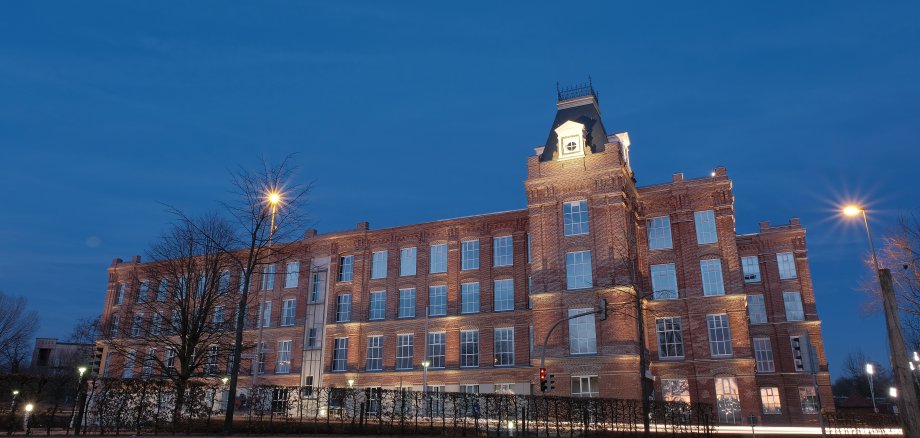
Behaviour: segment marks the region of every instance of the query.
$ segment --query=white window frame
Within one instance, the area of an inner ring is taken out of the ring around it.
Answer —
[[[765,299],[763,294],[752,294],[747,296],[748,314],[750,325],[763,324],[768,323],[765,304]]]
[[[808,415],[815,415],[819,413],[818,404],[817,393],[814,386],[802,386],[798,388],[800,402],[803,414]]]
[[[740,423],[741,419],[741,410],[740,395],[735,377],[715,377],[716,404],[720,422],[734,424]]]
[[[447,272],[448,266],[448,243],[440,243],[430,245],[429,273],[443,273]]]
[[[480,284],[476,282],[461,283],[461,314],[473,314],[481,312],[480,299],[481,294],[480,289]]]
[[[715,220],[714,210],[694,211],[694,220],[697,239],[698,245],[718,243],[717,228]]]
[[[131,337],[137,337],[141,336],[144,317],[144,312],[135,312],[133,315],[131,333],[130,332]]]
[[[776,253],[777,260],[777,264],[779,272],[779,276],[781,280],[797,279],[797,272],[794,254],[791,252]]]
[[[665,360],[684,359],[685,355],[682,331],[682,321],[681,317],[661,317],[656,319],[656,331],[658,343],[658,353],[659,359]]]
[[[280,326],[292,326],[295,324],[296,314],[296,299],[284,299],[282,302],[282,314]]]
[[[760,394],[762,409],[762,413],[765,415],[782,415],[782,402],[780,392],[778,387],[760,387]]]
[[[397,318],[401,319],[408,318],[415,318],[416,314],[416,304],[417,300],[416,295],[416,289],[412,288],[405,288],[403,289],[399,289],[399,304]]]
[[[351,320],[351,313],[352,295],[349,293],[342,293],[337,296],[336,303],[336,318],[335,322],[339,323],[350,322]]]
[[[271,327],[271,319],[272,305],[272,301],[267,300],[260,303],[260,308],[262,320],[262,327],[266,328]]]
[[[384,320],[386,317],[386,290],[381,290],[379,291],[373,291],[370,293],[369,308],[369,320]]]
[[[783,297],[786,320],[792,322],[805,321],[805,314],[802,300],[800,292],[794,291],[783,292]]]
[[[383,368],[383,335],[372,335],[368,337],[366,363],[366,371],[381,371]]]
[[[514,336],[514,327],[501,327],[494,329],[494,366],[499,367],[511,367],[515,365]]]
[[[429,368],[436,369],[441,369],[445,368],[446,360],[446,332],[441,331],[439,332],[428,332],[428,339],[427,352],[429,363]]]
[[[498,236],[493,238],[493,267],[509,266],[513,266],[513,236],[509,235],[505,236]]]
[[[467,240],[461,242],[461,270],[472,270],[479,269],[480,265],[480,245],[479,240]]]
[[[733,353],[732,338],[731,334],[729,318],[727,314],[724,313],[720,314],[707,314],[707,330],[709,338],[710,351],[712,357],[731,357]]]
[[[647,230],[649,250],[672,249],[673,247],[673,243],[669,216],[660,216],[647,219]]]
[[[126,283],[119,283],[118,289],[114,304],[119,305],[124,303],[124,299],[126,287]]]
[[[299,276],[300,262],[298,261],[287,262],[285,269],[285,277],[284,288],[297,288],[299,281]]]
[[[752,348],[753,348],[756,365],[756,371],[759,373],[771,373],[775,372],[775,366],[770,337],[756,337],[752,339]]]
[[[134,378],[134,369],[136,357],[136,350],[131,349],[126,352],[122,373],[122,378]]]
[[[597,375],[591,375],[587,376],[571,376],[571,393],[572,397],[587,398],[595,398],[599,397],[599,384]]]
[[[414,334],[398,334],[397,337],[396,354],[395,359],[396,361],[395,370],[412,370],[414,367],[413,361],[414,351]]]
[[[588,289],[593,287],[592,258],[591,250],[583,250],[581,251],[567,252],[565,256],[566,268],[566,286],[567,290],[571,290]]]
[[[513,279],[500,279],[498,280],[494,280],[493,289],[493,311],[497,312],[504,311],[514,311],[514,284]]]
[[[666,263],[662,264],[650,265],[650,275],[652,286],[654,300],[675,300],[679,298],[679,292],[677,282],[675,263]]]
[[[428,316],[434,317],[435,316],[447,316],[447,285],[434,285],[429,287],[428,310]]]
[[[263,269],[261,277],[261,290],[266,291],[274,289],[275,276],[276,270],[275,264],[267,264]]]
[[[346,256],[341,256],[339,265],[338,280],[340,282],[350,282],[353,280],[354,262],[354,255],[348,255]]]
[[[589,210],[587,200],[583,199],[563,203],[563,214],[564,236],[584,235],[589,234]]]
[[[571,355],[597,354],[596,328],[595,315],[591,314],[575,318],[569,319],[568,323],[569,331],[569,351]],[[571,308],[567,310],[569,317],[593,311],[593,308]]]
[[[479,330],[460,330],[460,368],[478,368],[480,365],[480,360]]]
[[[387,277],[387,271],[388,253],[387,249],[382,251],[377,251],[372,253],[371,274],[371,279],[383,279]]]
[[[762,282],[758,256],[755,255],[753,256],[747,256],[741,257],[741,263],[744,283],[749,284],[754,284]]]
[[[715,259],[706,259],[700,260],[700,269],[704,296],[718,296],[725,295],[724,280],[723,281],[721,259]]]
[[[332,366],[332,372],[343,372],[347,371],[348,337],[338,337],[334,339]]]
[[[291,370],[291,362],[292,340],[283,340],[278,342],[278,355],[277,353],[275,372],[277,374],[288,374]]]
[[[400,276],[414,276],[417,272],[417,248],[415,247],[400,248]]]

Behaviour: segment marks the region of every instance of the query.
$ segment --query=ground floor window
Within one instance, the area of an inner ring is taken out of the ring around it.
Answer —
[[[760,391],[763,413],[766,414],[782,414],[781,405],[781,400],[779,390],[777,387],[762,387]]]
[[[740,398],[736,380],[734,377],[721,377],[715,379],[716,403],[720,422],[725,423],[738,424],[741,419],[741,413]]]
[[[575,376],[571,378],[572,394],[573,397],[598,397],[599,393],[598,376]]]
[[[277,415],[286,415],[289,410],[289,388],[274,388],[272,391],[272,412]]]
[[[661,384],[662,397],[664,401],[690,403],[690,398],[689,383],[687,379],[682,379],[677,378],[673,379],[662,379]]]
[[[799,395],[803,414],[818,414],[818,404],[817,395],[814,386],[809,386],[807,387],[799,387]]]

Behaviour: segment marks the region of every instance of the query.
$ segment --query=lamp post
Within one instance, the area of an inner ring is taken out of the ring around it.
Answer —
[[[29,422],[31,413],[35,406],[30,403],[25,406],[24,425],[25,434],[30,436],[31,432]]]
[[[878,414],[878,409],[876,405],[876,402],[874,394],[874,367],[872,363],[867,363],[865,367],[869,383],[870,393],[871,398],[874,412]]]
[[[16,400],[19,394],[19,390],[13,390],[12,393],[12,397],[10,409],[11,412],[15,410],[15,406]]]
[[[893,288],[890,270],[880,268],[869,225],[866,210],[862,207],[855,205],[848,205],[841,210],[845,216],[854,217],[859,215],[863,218],[872,257],[878,278],[886,323],[890,354],[890,362],[895,385],[902,388],[910,388],[912,384],[906,364],[909,360],[905,348],[904,338],[899,319],[898,307]],[[902,396],[897,398],[904,435],[908,437],[920,437],[920,413],[918,407],[916,391],[904,390]]]
[[[69,427],[70,430],[74,430],[75,424],[79,425],[79,421],[77,421],[78,411],[78,405],[82,388],[83,377],[87,370],[86,366],[81,366],[77,369],[78,373],[77,392],[74,400],[74,404],[71,421]]]
[[[256,346],[257,350],[255,358],[256,366],[253,367],[253,375],[251,387],[255,388],[259,372],[259,365],[263,352],[262,339],[263,341],[264,318],[265,307],[260,295],[261,287],[257,291],[258,311],[257,319],[258,331],[258,340]],[[271,189],[265,196],[265,200],[269,204],[271,214],[270,227],[268,239],[268,247],[272,247],[273,234],[275,230],[275,219],[278,207],[282,200],[282,195],[277,189]]]

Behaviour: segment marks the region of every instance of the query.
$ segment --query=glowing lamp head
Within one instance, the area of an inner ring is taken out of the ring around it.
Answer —
[[[873,364],[869,363],[867,363],[865,369],[867,374],[872,375],[874,374],[874,368]]]
[[[13,396],[15,396],[19,394],[19,390],[13,390],[12,393]]]
[[[889,389],[889,393],[890,397],[894,398],[897,397],[897,388],[895,387],[890,387]]]
[[[33,411],[34,407],[34,405],[30,403],[25,406],[25,411],[30,413],[31,412]]]
[[[227,377],[223,377],[221,380],[222,384],[226,385],[229,381],[230,379]]]
[[[914,351],[913,354],[913,360],[917,362],[920,362],[920,353],[919,355],[917,351]]]
[[[424,368],[428,368],[430,365],[430,361],[426,360],[421,363],[421,364]]]
[[[858,206],[854,205],[851,204],[846,206],[842,209],[842,213],[847,216],[851,217],[856,216],[862,213],[863,209]]]
[[[82,366],[77,369],[77,370],[79,374],[81,376],[86,373],[87,369],[85,366]]]
[[[275,191],[272,191],[268,193],[267,198],[268,202],[273,205],[277,205],[281,200],[281,194]]]
[[[907,362],[909,363],[909,367],[911,371],[914,371],[915,369],[915,364],[914,366],[913,362]]]
[[[355,380],[353,379],[348,379],[348,381],[347,382],[349,387],[353,387],[355,382]]]

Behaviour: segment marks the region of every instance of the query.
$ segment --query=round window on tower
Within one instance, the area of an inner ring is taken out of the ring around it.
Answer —
[[[577,142],[573,140],[569,140],[565,147],[567,152],[572,152],[576,151],[577,147]]]

